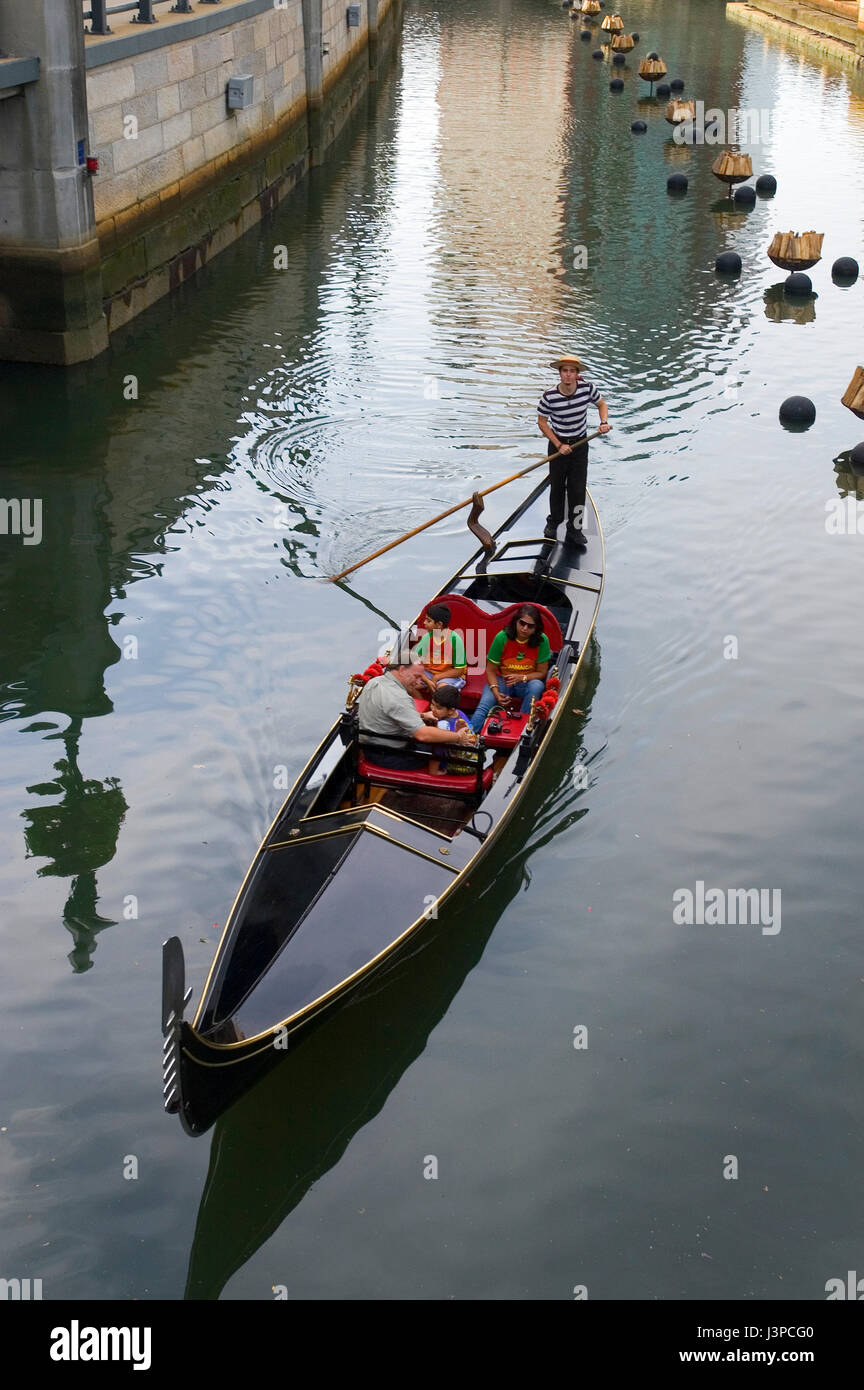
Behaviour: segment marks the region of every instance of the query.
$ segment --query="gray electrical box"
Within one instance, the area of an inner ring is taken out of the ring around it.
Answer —
[[[361,10],[359,4],[352,4],[347,7],[347,23],[348,27],[359,27]]]
[[[229,78],[227,86],[227,105],[229,110],[245,109],[251,106],[253,102],[253,75],[240,75]]]

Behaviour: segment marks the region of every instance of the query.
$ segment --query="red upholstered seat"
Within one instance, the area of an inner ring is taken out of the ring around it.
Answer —
[[[476,777],[446,774],[435,774],[414,770],[398,770],[378,766],[365,758],[361,752],[358,762],[358,777],[375,785],[403,789],[418,789],[425,788],[442,792],[446,791],[467,796],[473,795],[476,788]],[[491,788],[494,770],[490,767],[483,772],[483,791]]]
[[[515,603],[496,613],[487,613],[466,596],[446,594],[430,601],[445,604],[451,610],[451,628],[461,634],[465,642],[468,669],[465,688],[460,692],[460,707],[467,712],[476,708],[485,684],[486,656],[494,638],[525,604]],[[537,604],[542,616],[546,635],[553,653],[560,651],[564,640],[557,620],[550,610],[543,605]],[[425,608],[419,619],[421,626],[425,615]]]

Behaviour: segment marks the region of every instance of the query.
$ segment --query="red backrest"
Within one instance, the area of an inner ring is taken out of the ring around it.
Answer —
[[[498,612],[491,614],[479,608],[471,599],[461,595],[443,595],[430,602],[446,604],[451,612],[451,627],[461,633],[466,639],[466,646],[469,662],[476,670],[476,659],[472,664],[472,654],[488,650],[495,635],[507,626],[513,616],[523,607],[525,603],[515,603]],[[544,627],[552,652],[560,651],[564,638],[557,620],[549,609],[542,605],[535,605],[542,615]],[[468,632],[485,633],[485,641],[481,644],[476,641],[468,642],[467,638]],[[425,607],[419,621],[421,625],[425,614]]]

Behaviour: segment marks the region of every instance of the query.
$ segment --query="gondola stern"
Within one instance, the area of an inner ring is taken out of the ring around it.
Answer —
[[[162,1011],[163,1055],[163,1105],[167,1114],[178,1114],[185,1131],[193,1135],[205,1132],[191,1119],[187,1067],[188,1041],[193,1031],[183,1016],[193,991],[185,988],[185,961],[181,940],[175,936],[163,942]]]

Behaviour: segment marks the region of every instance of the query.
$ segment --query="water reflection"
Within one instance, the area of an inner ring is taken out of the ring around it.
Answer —
[[[851,460],[849,451],[844,451],[833,460],[837,490],[841,498],[851,496],[860,500],[864,499],[864,466],[857,465]]]
[[[73,879],[63,914],[63,923],[73,938],[74,946],[68,957],[76,974],[92,969],[97,934],[115,921],[100,916],[96,910],[98,899],[96,871],[114,858],[120,828],[128,806],[117,778],[110,777],[103,780],[84,779],[79,767],[79,746],[83,721],[75,718],[61,737],[67,754],[53,765],[57,776],[50,782],[27,787],[28,794],[62,798],[55,804],[29,807],[22,812],[27,857],[43,857],[50,861],[37,870],[37,877],[61,877]]]
[[[783,284],[779,283],[772,286],[764,292],[765,317],[774,323],[791,322],[799,324],[812,323],[816,318],[815,302],[818,297],[815,293],[804,296],[790,296],[785,294]]]
[[[600,647],[591,640],[576,696],[584,715],[560,732],[530,791],[534,830],[527,846],[523,830],[507,833],[495,852],[495,868],[483,867],[471,878],[474,894],[469,904],[464,896],[383,974],[312,1035],[217,1121],[211,1142],[210,1161],[190,1256],[185,1296],[189,1300],[216,1300],[232,1275],[254,1255],[301,1202],[313,1184],[339,1161],[356,1133],[376,1116],[408,1067],[423,1051],[430,1035],[482,954],[498,919],[526,881],[529,856],[588,814],[585,791],[570,778],[600,676]]]

